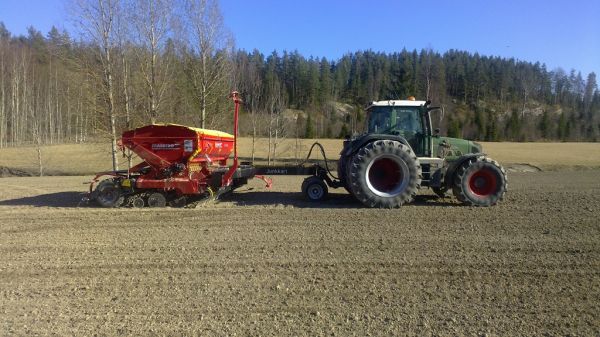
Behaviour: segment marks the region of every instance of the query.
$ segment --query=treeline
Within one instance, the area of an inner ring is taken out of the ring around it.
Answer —
[[[483,56],[462,51],[451,50],[442,54],[430,50],[414,51],[403,50],[392,54],[364,51],[348,54],[336,61],[305,57],[296,52],[273,53],[266,56],[257,51],[251,52],[237,51],[234,58],[244,96],[251,102],[252,109],[269,112],[274,96],[285,107],[309,112],[308,117],[317,122],[324,115],[328,125],[322,128],[307,125],[308,129],[317,130],[319,138],[343,135],[345,130],[361,129],[361,109],[373,100],[403,99],[412,95],[423,100],[428,99],[445,109],[436,116],[436,124],[451,135],[489,141],[508,140],[518,141],[547,140],[596,141],[600,135],[600,93],[597,87],[595,72],[584,77],[573,69],[568,73],[559,68],[549,71],[544,65],[504,58]],[[354,109],[340,109],[336,102],[350,104]]]
[[[73,0],[69,10],[78,32],[77,40],[67,32],[52,28],[46,35],[30,26],[27,36],[13,36],[0,21],[0,147],[28,144],[48,144],[110,139],[112,146],[113,167],[118,167],[117,140],[123,130],[155,122],[170,122],[207,127],[230,126],[231,104],[226,96],[234,86],[232,68],[233,39],[224,26],[218,0]]]
[[[435,117],[435,124],[449,135],[489,141],[510,140],[518,141],[545,140],[578,141],[597,141],[600,137],[600,97],[594,72],[584,76],[575,70],[548,69],[542,64],[452,50],[442,54],[431,50],[411,51],[404,50],[391,54],[363,51],[348,54],[336,60],[303,56],[296,51],[265,54],[234,49],[232,36],[223,25],[218,2],[203,0],[107,0],[95,1],[77,0],[82,36],[76,40],[67,32],[54,29],[44,34],[31,27],[26,36],[14,36],[0,22],[0,147],[28,144],[50,144],[68,142],[85,142],[103,137],[110,138],[114,143],[122,130],[154,122],[172,122],[231,131],[231,104],[226,95],[232,90],[240,91],[244,100],[241,134],[245,135],[270,136],[275,149],[278,139],[286,137],[340,137],[362,130],[365,106],[372,100],[402,99],[411,96],[432,101],[443,108]]]

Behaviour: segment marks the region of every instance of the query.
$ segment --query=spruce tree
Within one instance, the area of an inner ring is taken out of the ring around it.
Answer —
[[[304,138],[311,139],[315,138],[315,132],[313,124],[311,115],[309,113],[306,121],[306,125]]]
[[[347,124],[345,123],[344,123],[340,131],[338,138],[345,138],[349,136],[350,136],[350,132]]]

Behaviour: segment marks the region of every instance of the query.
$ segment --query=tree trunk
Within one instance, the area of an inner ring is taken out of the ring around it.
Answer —
[[[108,18],[106,12],[102,9],[102,37],[104,62],[103,66],[104,70],[105,87],[107,96],[109,124],[111,139],[111,153],[113,170],[118,170],[117,144],[116,121],[114,102],[114,93],[112,73],[112,63],[111,52],[112,46],[110,40],[110,36],[113,31],[112,23],[114,19],[114,14],[109,7]]]
[[[111,59],[110,51],[107,45],[104,51],[106,60],[105,73],[106,86],[108,102],[108,107],[109,123],[111,139],[111,154],[112,160],[113,170],[118,170],[117,143],[116,118],[114,106],[113,85]]]
[[[274,163],[276,159],[276,149],[278,144],[278,140],[279,122],[279,115],[276,119],[275,138],[273,146],[273,159]]]
[[[207,57],[203,51],[201,61],[202,62],[201,69],[201,74],[202,72],[201,79],[201,89],[200,98],[201,98],[200,102],[201,106],[201,128],[205,128],[206,126],[206,100],[207,96],[206,73],[206,59]]]
[[[257,129],[256,124],[256,118],[254,110],[252,113],[252,126],[253,130],[252,137],[251,156],[251,160],[252,164],[254,164],[255,158],[255,146]]]
[[[4,47],[1,43],[0,46],[0,148],[4,148],[5,132],[5,73],[5,60]],[[4,42],[0,40],[0,43]]]
[[[39,134],[36,137],[36,145],[38,164],[39,172],[39,176],[42,177],[43,175],[43,168],[42,157],[41,144],[41,140]]]
[[[122,65],[123,69],[123,87],[124,103],[126,122],[126,129],[129,130],[131,129],[130,104],[129,92],[128,81],[129,72],[128,71],[128,64],[127,64],[124,51],[122,51],[121,56]],[[127,155],[126,153],[128,167],[128,171],[132,168],[132,154],[130,149],[127,149]]]
[[[273,122],[272,118],[272,114],[271,112],[270,117],[268,131],[268,159],[268,164],[270,167],[271,163],[271,158],[272,160],[271,153],[272,144],[273,132],[272,124]]]

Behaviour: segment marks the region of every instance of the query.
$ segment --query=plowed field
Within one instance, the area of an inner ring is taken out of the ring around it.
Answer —
[[[77,207],[86,177],[2,178],[0,186],[0,335],[56,334],[61,335],[309,335],[373,335],[600,336],[600,170],[511,173],[506,199],[494,208],[465,208],[451,199],[436,199],[425,191],[416,203],[394,210],[365,209],[340,190],[322,205],[305,202],[298,191],[302,178],[276,178],[273,191],[268,191],[256,180],[223,202],[207,204],[195,209],[107,209]]]

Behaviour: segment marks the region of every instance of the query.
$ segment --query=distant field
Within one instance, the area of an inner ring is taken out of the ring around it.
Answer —
[[[484,149],[486,153],[506,166],[513,164],[528,164],[547,170],[593,168],[600,168],[600,143],[517,143],[504,142],[500,143],[483,143]],[[86,175],[111,168],[110,151],[110,145],[102,142],[92,144],[71,144],[44,146],[42,149],[44,168],[47,175]],[[0,149],[0,166],[32,172],[37,172],[37,155],[35,147],[21,147]],[[307,154],[310,146],[315,140],[300,139],[296,147],[296,139],[286,139],[277,145],[277,158],[288,160],[297,158],[301,161]],[[322,139],[318,140],[325,148],[329,159],[337,159],[343,142],[337,139]],[[256,158],[261,162],[267,158],[268,139],[257,139],[256,144]],[[251,156],[251,138],[242,138],[238,146],[240,156],[248,158]],[[312,158],[321,158],[319,151],[314,151]],[[119,156],[121,163],[126,163],[123,157]]]

